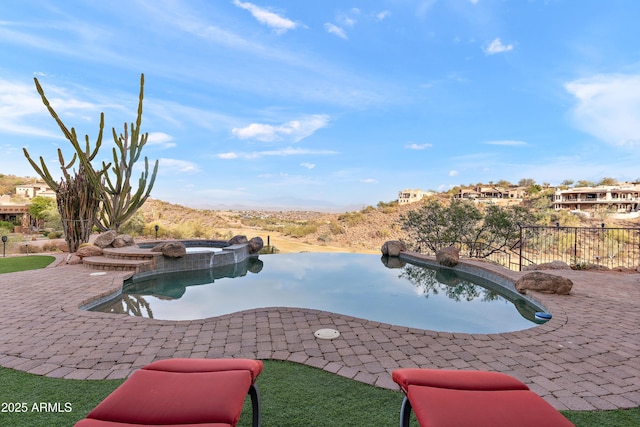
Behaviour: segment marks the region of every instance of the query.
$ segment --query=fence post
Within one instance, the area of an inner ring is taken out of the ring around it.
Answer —
[[[523,228],[521,223],[517,222],[520,231],[520,235],[519,240],[520,238],[519,251],[519,271],[522,271],[522,261],[523,243],[524,245],[523,238]]]

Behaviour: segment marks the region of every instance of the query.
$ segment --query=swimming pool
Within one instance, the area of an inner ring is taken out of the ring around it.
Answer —
[[[120,313],[166,320],[186,320],[207,318],[251,309],[269,307],[292,307],[316,309],[394,325],[449,332],[484,333],[498,333],[526,329],[535,325],[535,312],[540,309],[526,299],[517,297],[511,302],[500,287],[486,280],[467,276],[450,269],[431,269],[408,264],[401,268],[386,268],[377,255],[321,253],[291,254],[263,255],[259,259],[252,257],[241,263],[213,269],[164,274],[126,283],[121,297],[91,310],[105,312]]]

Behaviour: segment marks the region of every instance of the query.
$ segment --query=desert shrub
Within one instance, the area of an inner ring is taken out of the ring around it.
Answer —
[[[47,233],[47,237],[50,239],[57,239],[62,237],[63,236],[63,232],[61,231],[51,231]]]
[[[331,221],[329,224],[329,229],[332,234],[343,234],[345,233],[345,229],[338,223],[335,221]]]
[[[318,228],[316,224],[312,223],[304,223],[302,224],[285,226],[284,231],[283,229],[284,234],[293,237],[299,238],[304,237],[310,234],[317,232]]]
[[[13,223],[5,221],[0,221],[0,233],[6,234],[14,232],[13,231],[14,227]]]
[[[331,242],[331,234],[329,233],[324,233],[319,236],[318,237],[317,239],[324,244],[327,244],[330,240]]]
[[[56,244],[52,242],[47,242],[42,245],[42,250],[45,252],[54,252],[58,251],[58,249],[57,244]]]
[[[393,213],[397,211],[399,206],[397,201],[393,201],[387,203],[380,201],[377,206],[380,211],[386,214]]]
[[[390,233],[388,230],[384,229],[380,229],[370,232],[370,237],[377,238],[389,238],[390,234]]]
[[[348,227],[352,227],[364,221],[364,215],[360,212],[348,212],[343,214],[339,215],[338,220],[344,222]]]
[[[42,248],[37,245],[24,244],[20,244],[22,245],[19,245],[19,253],[30,254],[38,253],[42,252]]]
[[[119,232],[124,234],[128,234],[132,236],[139,236],[145,233],[145,221],[144,214],[140,211],[138,211],[128,220],[121,226],[119,228]],[[155,236],[155,229],[154,234]]]
[[[375,209],[374,207],[369,205],[361,210],[360,212],[364,214],[370,213],[375,211]]]

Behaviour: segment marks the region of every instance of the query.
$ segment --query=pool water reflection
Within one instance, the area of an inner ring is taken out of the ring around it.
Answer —
[[[407,264],[401,268],[387,268],[376,255],[319,253],[263,255],[259,258],[251,258],[242,263],[221,268],[161,275],[125,284],[122,296],[92,310],[171,320],[202,319],[250,309],[269,307],[291,307],[316,309],[395,325],[450,332],[483,333],[498,333],[525,329],[534,326],[535,306],[525,299],[519,298],[513,302],[502,296],[500,287],[480,279],[473,279],[473,283],[450,269],[430,269]]]

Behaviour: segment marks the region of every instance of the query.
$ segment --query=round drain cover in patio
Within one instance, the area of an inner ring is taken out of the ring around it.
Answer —
[[[314,334],[315,337],[319,339],[325,339],[329,340],[334,339],[340,336],[340,332],[334,329],[324,328],[326,329],[321,329],[317,330]]]

